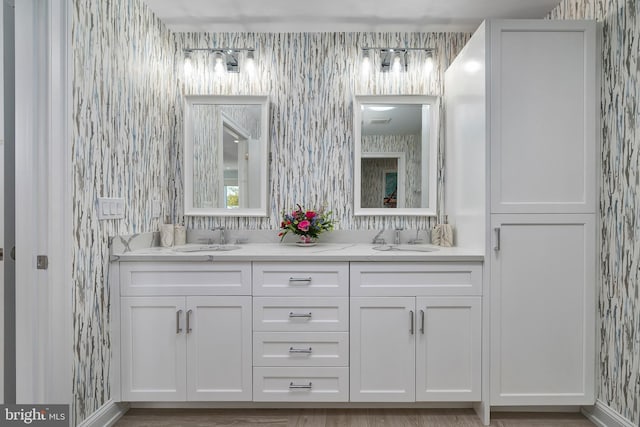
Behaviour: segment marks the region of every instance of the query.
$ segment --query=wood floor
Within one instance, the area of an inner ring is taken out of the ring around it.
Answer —
[[[481,427],[482,425],[475,413],[469,409],[223,409],[132,409],[116,423],[115,427],[197,427],[222,426],[311,427]],[[504,427],[591,427],[594,425],[580,414],[536,413],[494,413],[491,426]]]

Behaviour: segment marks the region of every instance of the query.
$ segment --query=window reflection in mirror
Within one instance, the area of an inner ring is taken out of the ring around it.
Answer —
[[[437,98],[426,96],[357,96],[354,107],[356,146],[356,188],[355,215],[435,215],[436,184],[437,124]]]
[[[187,101],[185,128],[185,210],[187,215],[217,215],[266,216],[266,182],[267,152],[266,97],[226,97],[188,96]]]

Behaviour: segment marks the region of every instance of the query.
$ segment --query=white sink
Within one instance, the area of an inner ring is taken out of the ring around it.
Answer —
[[[174,246],[173,251],[178,252],[203,252],[216,251],[220,252],[229,251],[240,249],[240,246],[230,245],[211,244],[201,245],[195,245],[187,245],[175,247]]]
[[[371,249],[381,251],[397,251],[418,252],[431,252],[439,250],[435,247],[420,245],[379,245],[381,246],[376,246]]]

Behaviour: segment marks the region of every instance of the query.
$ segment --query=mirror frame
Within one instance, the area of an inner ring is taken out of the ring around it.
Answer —
[[[372,216],[376,215],[387,216],[437,216],[437,179],[439,119],[439,109],[440,101],[438,96],[416,95],[355,95],[353,110],[354,119],[354,216]],[[424,168],[425,158],[428,153],[428,206],[423,208],[361,208],[361,170],[362,148],[362,106],[367,104],[427,104],[431,105],[429,116],[429,123],[434,125],[429,127],[427,138],[428,144],[428,151],[422,150],[421,168]]]
[[[184,216],[191,216],[251,217],[268,217],[267,207],[268,192],[269,144],[269,96],[228,96],[206,95],[185,95],[184,120],[184,152],[183,167],[184,189]],[[257,105],[262,107],[261,114],[261,143],[260,155],[263,160],[260,175],[261,182],[260,189],[260,208],[240,208],[236,209],[218,208],[202,208],[193,206],[193,133],[191,124],[192,118],[192,107],[199,104],[216,105]]]

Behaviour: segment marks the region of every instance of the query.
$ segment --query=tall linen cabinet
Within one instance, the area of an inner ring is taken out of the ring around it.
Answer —
[[[487,418],[491,406],[589,405],[594,403],[595,359],[595,306],[597,195],[597,156],[599,152],[598,87],[596,72],[597,26],[591,21],[502,20],[484,22],[447,71],[445,77],[446,162],[445,210],[456,231],[456,245],[484,250],[485,255],[483,317],[483,403]]]

